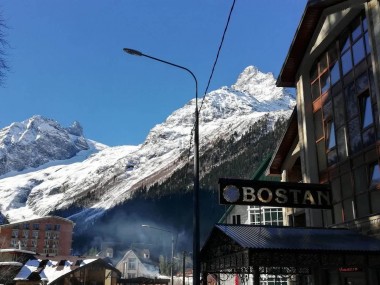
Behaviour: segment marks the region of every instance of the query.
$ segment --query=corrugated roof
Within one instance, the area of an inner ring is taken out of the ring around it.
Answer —
[[[218,224],[214,227],[232,239],[238,244],[245,249],[280,250],[310,250],[334,252],[338,251],[351,252],[368,252],[380,254],[380,240],[366,236],[350,230],[344,229],[308,228],[279,227],[269,226],[237,225],[222,224]]]

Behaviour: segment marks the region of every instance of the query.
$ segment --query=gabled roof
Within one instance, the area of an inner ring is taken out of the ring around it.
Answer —
[[[309,0],[306,5],[304,12],[298,27],[283,65],[276,83],[277,86],[282,87],[295,87],[296,75],[308,47],[324,10],[329,7],[348,1],[346,0]],[[363,2],[367,2],[365,0],[361,0]]]

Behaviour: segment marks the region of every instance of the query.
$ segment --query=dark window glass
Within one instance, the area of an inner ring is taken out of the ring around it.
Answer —
[[[336,44],[335,43],[331,45],[328,52],[329,62],[330,65],[338,60],[338,51],[336,47]]]
[[[341,187],[340,180],[339,178],[331,181],[331,185],[332,193],[333,203],[335,203],[341,200]]]
[[[349,144],[349,148],[351,152],[351,153],[355,153],[361,149],[362,148],[361,135],[359,119],[357,118],[353,119],[355,120],[351,120],[348,124]]]
[[[366,17],[363,17],[362,21],[363,29],[364,32],[368,30],[368,25]]]
[[[350,45],[350,41],[349,34],[347,33],[345,33],[341,39],[340,41],[341,53],[343,53],[349,49]]]
[[[373,124],[373,116],[372,112],[371,99],[369,96],[369,94],[366,95],[368,96],[363,96],[359,99],[361,99],[361,105],[362,123],[362,127],[363,129]]]
[[[329,101],[326,101],[322,108],[323,108],[323,117],[325,121],[328,120],[332,119],[333,115],[332,104],[331,100],[327,100]]]
[[[331,67],[330,71],[331,81],[331,85],[333,85],[340,80],[340,76],[339,63],[337,60]]]
[[[361,93],[368,88],[368,85],[369,81],[367,72],[364,72],[364,73],[357,77],[355,81],[357,95]]]
[[[343,211],[341,203],[334,205],[334,215],[335,223],[342,223],[343,221]]]
[[[355,87],[353,83],[351,83],[345,90],[345,96],[346,108],[347,118],[350,119],[358,115],[357,97],[356,96]]]
[[[345,127],[340,127],[342,128],[337,129],[337,144],[339,161],[342,161],[347,158],[347,149],[346,138],[346,134]]]
[[[367,216],[370,214],[369,201],[368,193],[364,193],[364,194],[357,196],[357,217],[359,218]]]
[[[370,197],[371,207],[372,213],[379,213],[380,211],[380,191],[377,190],[370,193]]]
[[[322,118],[322,114],[321,110],[318,110],[318,111],[314,113],[314,122],[315,132],[315,136],[317,140],[323,137],[323,129]]]
[[[349,221],[353,220],[353,203],[351,199],[350,199],[343,201],[344,213],[344,215],[345,221]]]
[[[351,175],[348,173],[341,176],[341,182],[342,198],[345,199],[352,196],[353,194],[353,187],[351,179]]]
[[[360,26],[361,22],[359,18],[356,20],[355,20],[352,31],[351,36],[352,34],[352,40],[355,41],[362,33],[361,28],[361,24]]]
[[[338,127],[342,126],[345,122],[345,109],[344,104],[343,95],[344,94],[340,93],[339,94],[335,96],[333,100],[334,100],[335,121],[336,126]]]
[[[366,54],[365,55],[364,43],[361,37],[355,44],[354,44],[352,49],[353,51],[354,65],[357,65],[360,61],[364,59]]]
[[[319,63],[319,67],[320,73],[323,73],[326,68],[328,67],[327,54],[326,52],[321,58]]]
[[[351,58],[351,54],[350,51],[347,51],[347,52],[343,54],[341,58],[342,66],[342,71],[343,75],[347,74],[353,67]]]
[[[366,53],[368,54],[372,52],[371,45],[369,39],[369,35],[367,31],[364,36],[365,43],[366,49]]]
[[[335,134],[335,130],[334,123],[333,121],[329,121],[328,123],[327,121],[327,133],[326,131],[327,137],[327,149],[331,149],[335,147],[336,145]]]
[[[321,94],[324,94],[330,87],[330,81],[329,74],[330,73],[326,72],[320,77],[321,90]]]
[[[365,147],[370,145],[374,143],[376,139],[376,136],[374,128],[372,127],[363,132],[363,146]]]
[[[318,162],[319,170],[321,171],[325,169],[326,169],[327,165],[326,156],[326,151],[325,147],[324,140],[322,140],[317,143],[317,150]]]
[[[365,165],[354,170],[355,188],[355,192],[358,193],[365,191],[367,191],[368,187],[368,182],[366,169]]]
[[[313,100],[317,99],[320,95],[319,82],[319,80],[316,80],[313,84],[312,82],[311,88],[312,98]]]
[[[327,155],[327,161],[329,166],[330,166],[336,163],[338,158],[337,154],[336,149],[332,149],[334,150],[330,150]]]
[[[310,81],[314,81],[318,76],[318,65],[316,64],[315,63],[311,70],[310,75]]]

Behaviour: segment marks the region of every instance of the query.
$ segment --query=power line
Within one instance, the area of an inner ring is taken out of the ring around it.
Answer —
[[[214,62],[208,81],[202,100],[202,101],[198,111],[200,115],[200,113],[202,109],[211,81],[214,74],[215,68],[218,61],[219,57],[224,41],[226,33],[227,32],[231,17],[236,1],[237,0],[233,0],[232,6],[231,6],[227,21],[225,26],[218,50]],[[190,162],[190,160],[192,145],[193,135],[196,121],[191,131],[188,154],[188,162]],[[188,168],[187,169],[186,174],[188,173]],[[189,168],[190,163],[188,163],[188,166]]]

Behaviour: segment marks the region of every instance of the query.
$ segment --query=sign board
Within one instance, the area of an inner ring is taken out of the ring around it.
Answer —
[[[330,186],[325,184],[295,183],[284,182],[264,181],[252,180],[232,179],[220,178],[219,181],[220,188],[219,195],[219,204],[234,205],[267,206],[297,208],[332,209],[331,203],[332,199]]]

